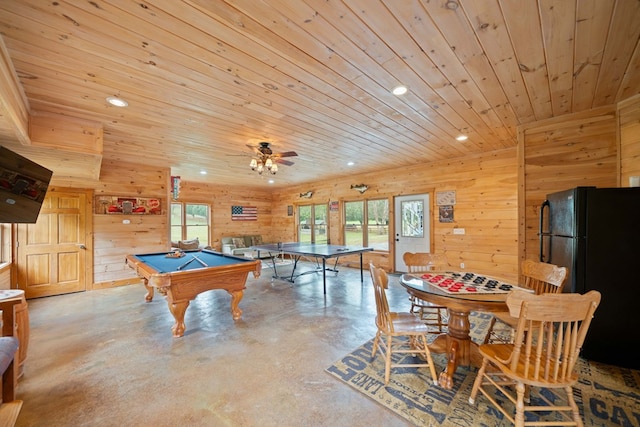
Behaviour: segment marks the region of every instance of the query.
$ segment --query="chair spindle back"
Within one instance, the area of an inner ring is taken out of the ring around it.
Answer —
[[[510,370],[533,381],[548,382],[565,382],[578,375],[574,370],[581,348],[595,311],[601,299],[600,292],[590,291],[584,295],[572,293],[544,294],[538,295],[517,291],[506,297],[511,316],[519,318],[515,335],[513,351],[510,358]]]

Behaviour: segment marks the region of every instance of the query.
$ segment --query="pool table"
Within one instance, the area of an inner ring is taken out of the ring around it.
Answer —
[[[182,257],[172,257],[172,252],[127,255],[126,262],[142,280],[147,291],[145,301],[152,302],[155,288],[166,297],[170,311],[175,320],[172,330],[174,337],[182,337],[185,331],[184,316],[190,302],[199,294],[206,291],[216,289],[225,289],[231,296],[231,313],[234,320],[240,319],[242,312],[238,306],[243,294],[249,272],[253,272],[255,278],[259,277],[261,272],[261,261],[224,254],[208,250],[194,251],[184,251]]]

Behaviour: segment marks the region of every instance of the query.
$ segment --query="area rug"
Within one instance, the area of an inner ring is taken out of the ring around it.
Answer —
[[[459,367],[454,377],[454,386],[451,391],[433,384],[427,368],[393,368],[388,386],[384,385],[384,358],[379,354],[371,360],[372,339],[326,368],[326,372],[417,426],[512,426],[479,392],[475,405],[468,404],[468,399],[476,374],[477,368]],[[640,426],[640,371],[621,368],[582,359],[579,362],[580,380],[574,389],[574,397],[580,409],[585,426]],[[487,321],[486,314],[471,313],[472,339],[477,340],[483,335],[483,328]],[[445,355],[432,354],[438,371],[445,367]],[[559,401],[566,400],[561,393],[545,394],[545,397]],[[535,388],[531,396],[533,402],[540,397]],[[543,413],[540,418],[554,421],[548,414]],[[497,399],[504,403],[505,397],[496,395]]]

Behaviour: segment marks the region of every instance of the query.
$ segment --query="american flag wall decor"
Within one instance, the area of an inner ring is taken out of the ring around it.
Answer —
[[[232,206],[231,211],[231,219],[240,221],[253,220],[257,220],[257,207],[253,206]]]

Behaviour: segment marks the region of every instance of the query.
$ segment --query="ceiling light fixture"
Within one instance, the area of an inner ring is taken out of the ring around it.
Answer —
[[[265,155],[260,158],[253,158],[250,163],[250,166],[253,171],[257,171],[260,176],[265,170],[274,175],[278,172],[278,168],[277,164],[273,161],[269,155]]]
[[[126,107],[128,106],[128,102],[124,99],[113,96],[110,96],[106,98],[107,102],[112,105],[118,107]]]
[[[457,136],[456,139],[458,141],[464,141],[468,139],[468,136],[466,135],[460,134],[462,135]]]
[[[397,96],[404,95],[408,90],[406,86],[401,85],[396,87],[392,90],[392,93]]]
[[[455,10],[459,7],[459,3],[458,2],[453,0],[450,0],[445,3],[445,8],[451,10]]]

